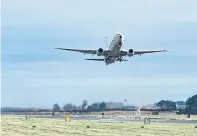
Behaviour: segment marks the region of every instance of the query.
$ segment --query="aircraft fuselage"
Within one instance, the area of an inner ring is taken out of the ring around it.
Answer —
[[[115,36],[114,37],[110,44],[109,48],[109,52],[108,57],[107,55],[104,59],[105,64],[107,65],[112,63],[116,63],[115,62],[120,56],[120,51],[123,44],[123,36],[122,34],[118,34]]]

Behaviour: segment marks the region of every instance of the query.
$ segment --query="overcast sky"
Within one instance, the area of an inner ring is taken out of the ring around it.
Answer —
[[[88,100],[89,104],[96,101],[114,101],[118,102],[127,99],[129,104],[148,104],[156,102],[162,99],[169,100],[185,100],[189,97],[197,93],[197,1],[195,0],[140,0],[136,1],[132,0],[98,0],[96,1],[88,0],[4,0],[2,2],[2,102],[2,106],[33,107],[46,107],[51,108],[54,103],[58,103],[62,106],[69,102],[77,105],[81,104],[82,100]],[[91,49],[106,48],[105,41],[105,37],[108,36],[108,44],[113,37],[118,32],[124,33],[125,41],[124,49],[145,50],[165,49],[169,51],[168,53],[161,53],[130,57],[128,62],[117,63],[107,66],[102,62],[85,61],[84,58],[98,58],[98,56],[85,55],[78,53],[55,50],[53,49],[57,47],[68,48]]]

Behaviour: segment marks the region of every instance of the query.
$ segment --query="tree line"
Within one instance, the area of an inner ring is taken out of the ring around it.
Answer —
[[[133,109],[127,109],[126,106],[121,108],[116,108],[112,109],[112,108],[109,109],[106,102],[97,102],[90,104],[89,105],[87,100],[83,100],[81,105],[79,106],[74,105],[70,103],[66,104],[61,107],[57,104],[57,103],[53,105],[52,109],[38,108],[19,108],[7,107],[3,107],[1,108],[1,112],[78,112],[76,111],[83,112],[101,111],[118,110],[125,110],[130,111]],[[187,99],[186,101],[179,101],[175,102],[167,100],[162,100],[154,104],[158,107],[157,108],[149,109],[142,108],[141,111],[156,111],[154,110],[161,111],[176,111],[178,115],[179,114],[189,114],[187,115],[193,114],[197,114],[197,94],[195,94]],[[178,109],[177,110],[177,105],[184,105],[184,108]]]
[[[176,111],[178,115],[179,114],[197,114],[197,94],[190,97],[184,102],[185,101],[177,101],[177,102],[166,100],[162,100],[154,104],[158,107],[157,110],[160,111]],[[105,111],[110,109],[107,109],[106,104],[105,102],[97,102],[90,105],[89,106],[87,100],[83,100],[81,106],[76,107],[78,106],[73,105],[70,103],[66,104],[61,108],[58,104],[54,104],[53,107],[53,111],[55,112],[64,111],[68,112],[77,111],[89,111],[87,112],[96,111]],[[183,108],[177,108],[177,105],[185,105],[185,107]],[[118,110],[125,110],[125,106],[124,108]],[[141,110],[146,110],[142,108]]]
[[[159,107],[160,107],[161,110],[176,111],[177,111],[177,114],[189,114],[187,115],[193,114],[197,114],[197,94],[193,95],[193,96],[188,98],[186,101],[187,102],[181,101],[175,102],[166,100],[162,100],[155,104]],[[177,109],[177,105],[185,105],[185,107],[183,108]]]
[[[88,101],[87,100],[83,100],[81,106],[76,106],[70,103],[66,104],[61,108],[57,103],[53,105],[53,111],[56,112],[64,111],[68,112],[80,110],[89,111],[102,111],[106,110],[106,103],[104,102],[96,102],[90,105],[88,105]]]

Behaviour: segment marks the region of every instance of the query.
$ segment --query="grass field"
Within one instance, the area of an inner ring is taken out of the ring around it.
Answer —
[[[197,124],[186,124],[182,123],[183,124],[167,123],[169,124],[163,123],[152,123],[149,125],[144,125],[143,123],[137,122],[126,122],[120,123],[122,122],[110,123],[99,123],[99,121],[85,121],[71,120],[71,122],[67,122],[66,123],[64,119],[50,119],[32,118],[29,120],[25,120],[25,118],[15,117],[10,117],[2,116],[1,119],[1,135],[4,136],[22,136],[26,135],[30,136],[34,135],[43,136],[75,136],[79,135],[80,136],[84,135],[89,136],[145,136],[197,136],[197,128],[195,128],[195,125],[197,126]],[[88,129],[87,126],[91,126]],[[142,129],[141,126],[145,126]]]

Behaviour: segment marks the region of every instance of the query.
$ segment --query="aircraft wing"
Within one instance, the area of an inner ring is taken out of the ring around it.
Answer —
[[[71,51],[78,52],[86,54],[96,54],[97,50],[93,50],[79,49],[72,49],[60,48],[56,48],[54,49],[64,50]]]
[[[151,51],[134,51],[134,55],[138,55],[139,53],[139,55],[143,54],[152,53],[162,52],[166,52],[166,50],[153,50]]]
[[[167,50],[156,50],[142,51],[135,51],[134,49],[133,54],[134,55],[138,55],[152,53],[163,52],[167,52]],[[123,56],[126,56],[128,52],[129,51],[123,50],[122,49],[120,53],[122,57]]]
[[[54,48],[57,49],[62,50],[71,51],[78,52],[86,54],[96,54],[97,52],[97,50],[83,49],[75,49],[61,48]],[[109,50],[104,50],[103,52],[103,56],[107,56],[107,55],[109,52]]]

